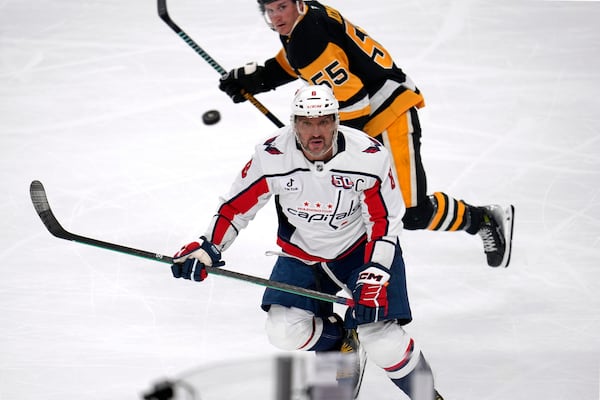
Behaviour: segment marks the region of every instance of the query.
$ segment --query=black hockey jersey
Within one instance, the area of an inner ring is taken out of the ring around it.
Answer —
[[[299,78],[313,84],[328,84],[333,90],[336,97],[340,103],[340,120],[346,125],[362,129],[372,136],[378,135],[390,125],[396,117],[412,107],[424,107],[424,101],[418,89],[400,68],[394,62],[388,51],[364,31],[347,20],[335,9],[315,1],[305,1],[307,8],[289,36],[280,36],[283,47],[276,57],[265,62],[267,85],[272,88]]]

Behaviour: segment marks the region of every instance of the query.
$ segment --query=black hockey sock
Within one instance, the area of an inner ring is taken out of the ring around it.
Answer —
[[[344,336],[343,322],[338,315],[334,315],[327,318],[323,318],[323,330],[319,339],[309,351],[338,351],[341,347]]]

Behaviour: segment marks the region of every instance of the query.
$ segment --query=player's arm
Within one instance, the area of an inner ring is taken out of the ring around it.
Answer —
[[[363,212],[363,219],[367,228],[368,241],[365,254],[365,264],[351,273],[350,284],[355,302],[354,315],[359,323],[369,323],[378,321],[387,317],[388,309],[387,289],[392,275],[391,269],[397,249],[398,236],[402,228],[401,219],[404,209],[400,192],[395,185],[395,180],[390,164],[387,162],[382,165],[382,172],[372,186],[363,192],[362,200]]]
[[[221,266],[225,264],[221,259],[221,253],[229,247],[236,238],[240,230],[246,227],[256,214],[268,201],[271,195],[267,180],[263,175],[256,155],[246,164],[232,184],[229,195],[221,199],[221,203],[210,223],[206,234],[182,247],[173,257],[174,262],[171,267],[173,276],[177,278],[192,279],[196,281],[202,281],[207,277],[206,266]]]
[[[402,219],[405,209],[401,193],[397,185],[396,178],[391,166],[389,153],[383,146],[378,144],[380,151],[371,155],[376,161],[379,178],[367,189],[363,193],[361,197],[362,205],[362,215],[367,231],[368,242],[366,248],[365,261],[377,263],[389,268],[394,260],[395,247],[402,228]]]
[[[260,158],[256,153],[249,162],[241,169],[233,183],[229,193],[226,197],[222,197],[217,212],[213,217],[204,235],[222,251],[226,250],[233,242],[240,231],[246,227],[260,209],[267,203],[271,196],[271,191],[268,179],[264,176],[260,163]]]

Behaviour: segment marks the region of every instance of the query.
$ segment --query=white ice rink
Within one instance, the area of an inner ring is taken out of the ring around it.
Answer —
[[[62,224],[73,232],[169,255],[202,232],[233,177],[247,161],[254,145],[276,127],[250,104],[235,105],[217,87],[218,74],[158,17],[154,0],[2,0],[0,12],[0,400],[135,399],[157,379],[216,362],[276,354],[263,333],[264,313],[259,309],[262,287],[215,276],[201,284],[172,279],[168,265],[53,238],[33,211],[28,192],[30,182],[37,178],[45,184],[51,205]],[[513,257],[509,269],[487,268],[480,239],[463,233],[406,232],[402,236],[414,321],[406,328],[420,343],[434,369],[438,388],[447,400],[595,400],[599,399],[600,313],[600,2],[413,0],[334,0],[327,2],[384,44],[425,95],[427,107],[422,110],[423,154],[431,191],[441,190],[474,204],[515,204],[516,216]],[[278,37],[261,20],[254,0],[205,1],[169,0],[170,16],[226,70],[253,60],[263,62],[279,49]],[[228,268],[268,278],[273,259],[262,254],[275,248],[275,215],[270,203],[224,256]],[[372,367],[365,376],[365,400],[405,398]],[[299,82],[257,97],[284,122],[288,120],[288,104]],[[220,109],[223,121],[214,126],[204,126],[200,116],[208,109]],[[222,377],[224,386],[244,377]]]

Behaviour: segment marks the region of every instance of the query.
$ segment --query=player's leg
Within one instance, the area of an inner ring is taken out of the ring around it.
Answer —
[[[421,156],[421,129],[417,111],[414,107],[395,120],[382,134],[382,139],[387,148],[391,150],[400,188],[407,210],[403,220],[406,229],[413,230],[421,229],[451,231],[466,229],[470,223],[471,207],[462,201],[453,198],[443,193],[436,193],[430,197],[427,193],[427,179]]]
[[[306,297],[268,288],[263,295],[262,308],[267,311],[266,332],[271,343],[276,347],[286,350],[327,351],[340,349],[344,334],[343,320],[333,312],[333,305]],[[300,261],[289,257],[279,257],[271,274],[271,279],[281,282],[334,294],[338,290],[327,282],[320,282],[323,278],[316,267],[307,265]]]
[[[386,283],[386,294],[387,310],[383,320],[375,322],[366,319],[375,314],[357,313],[354,317],[358,326],[357,330],[360,341],[370,360],[385,371],[394,384],[408,395],[411,400],[433,400],[435,391],[433,381],[433,374],[416,341],[403,329],[402,325],[409,323],[412,319],[407,290],[404,262],[399,244],[397,244],[393,263],[389,271],[389,279]],[[348,284],[353,290],[356,283],[355,272],[349,278]]]
[[[341,343],[343,336],[343,321],[339,317],[332,315],[329,317],[317,317],[313,312],[294,307],[283,306],[276,304],[272,304],[269,309],[267,319],[265,326],[270,343],[276,347],[285,350],[329,351],[332,350],[337,350],[341,347]]]
[[[422,353],[415,340],[409,336],[399,323],[395,321],[382,321],[370,324],[359,325],[358,332],[361,341],[371,361],[384,370],[393,383],[409,396],[410,400],[434,400],[434,392],[433,375],[429,365]]]
[[[489,266],[507,266],[510,259],[510,241],[512,234],[512,219],[514,210],[512,206],[505,210],[497,206],[476,207],[441,192],[428,195],[426,174],[421,157],[421,130],[417,109],[413,108],[401,116],[382,133],[380,138],[392,153],[399,184],[407,210],[403,219],[405,228],[409,230],[425,229],[435,231],[465,231],[470,234],[479,234],[482,238]]]

